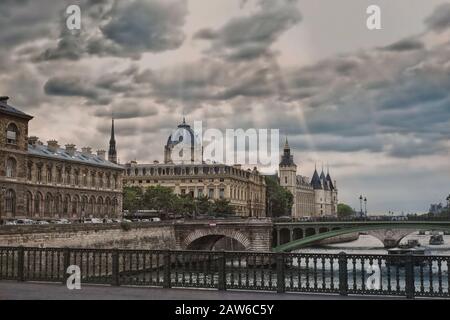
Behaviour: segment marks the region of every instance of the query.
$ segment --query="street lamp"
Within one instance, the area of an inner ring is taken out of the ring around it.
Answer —
[[[365,209],[365,215],[367,218],[367,199],[368,198],[364,197]]]
[[[360,213],[361,217],[363,213],[362,207],[362,203],[363,197],[361,194],[359,198],[360,202]]]

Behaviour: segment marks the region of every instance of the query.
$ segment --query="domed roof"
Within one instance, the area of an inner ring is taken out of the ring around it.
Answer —
[[[201,141],[198,135],[194,131],[191,127],[190,125],[186,124],[185,120],[183,117],[183,122],[176,127],[178,128],[174,130],[171,135],[169,135],[167,142],[167,146],[173,146],[178,144],[182,142],[189,143],[190,143],[192,147],[199,146],[201,145]]]

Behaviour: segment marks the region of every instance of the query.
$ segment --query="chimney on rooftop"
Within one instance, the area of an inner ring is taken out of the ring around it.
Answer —
[[[66,153],[70,155],[70,156],[74,156],[76,149],[76,145],[72,144],[66,144],[65,147]]]
[[[47,145],[47,149],[51,152],[56,153],[56,152],[59,147],[58,142],[55,140],[49,140],[48,142],[47,140],[48,147]]]
[[[28,137],[28,143],[33,146],[35,146],[36,145],[39,138],[36,136],[32,136]]]
[[[91,155],[91,152],[92,148],[90,147],[83,147],[82,150],[82,154],[85,155]]]
[[[105,150],[97,150],[97,156],[103,160],[105,160],[105,156],[106,152]]]

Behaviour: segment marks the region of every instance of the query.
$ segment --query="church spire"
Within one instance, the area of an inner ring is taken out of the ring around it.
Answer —
[[[110,162],[117,163],[117,157],[116,144],[115,137],[114,122],[114,118],[112,118],[111,133],[109,144],[108,159]]]

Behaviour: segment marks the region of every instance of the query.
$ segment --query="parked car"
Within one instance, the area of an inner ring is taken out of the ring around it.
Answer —
[[[113,220],[108,218],[104,218],[103,221],[103,223],[113,223],[114,221]]]
[[[44,220],[37,220],[39,221],[35,221],[34,224],[41,225],[47,225],[50,223]]]
[[[120,219],[112,219],[113,223],[120,223],[123,221]]]
[[[131,223],[132,221],[128,219],[123,219],[122,222],[124,222]]]
[[[67,219],[58,219],[53,222],[56,224],[70,224],[70,221]]]
[[[15,224],[20,225],[29,225],[34,224],[34,221],[30,219],[19,219],[15,221]]]
[[[84,223],[87,224],[100,224],[104,222],[100,219],[96,218],[86,218],[85,220],[84,218]]]
[[[3,224],[8,225],[16,225],[17,224],[15,220],[8,220]]]

